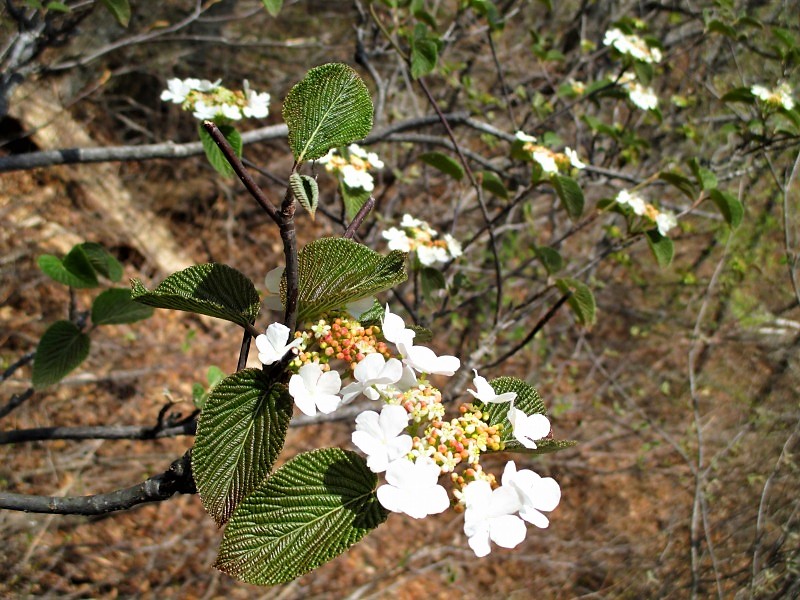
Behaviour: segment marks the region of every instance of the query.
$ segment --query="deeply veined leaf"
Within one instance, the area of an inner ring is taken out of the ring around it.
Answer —
[[[549,273],[553,274],[561,270],[564,265],[564,260],[558,251],[551,247],[542,246],[542,247],[535,247],[535,253],[537,257]]]
[[[201,124],[198,127],[198,132],[206,156],[209,162],[216,171],[226,177],[234,175],[234,170],[216,143],[208,132]],[[243,145],[241,135],[233,126],[227,125],[219,125],[218,128],[234,150],[236,156],[241,157]]]
[[[102,0],[102,2],[121,26],[127,28],[131,15],[131,9],[128,0]]]
[[[672,241],[669,237],[661,235],[657,229],[653,229],[646,232],[646,237],[648,245],[660,267],[665,268],[671,263],[674,253],[674,245]]]
[[[235,269],[223,264],[208,263],[196,265],[171,275],[152,291],[148,291],[137,278],[131,282],[133,300],[150,306],[197,313],[230,321],[244,326],[254,321],[258,314],[260,305],[259,295],[253,283],[244,275]]]
[[[574,179],[563,175],[554,175],[551,180],[558,196],[561,200],[569,216],[573,220],[577,220],[583,212],[584,206],[584,196],[580,187]]]
[[[118,282],[122,278],[123,272],[123,268],[117,259],[113,256],[100,244],[91,242],[85,242],[80,245],[94,270],[106,278],[113,282]]]
[[[269,14],[273,17],[277,16],[282,8],[283,4],[283,0],[261,0],[266,9]]]
[[[242,580],[257,585],[273,585],[291,580],[314,569],[342,553],[387,519],[388,512],[379,504],[375,491],[377,476],[368,469],[365,460],[356,453],[329,447],[301,454],[285,464],[240,503],[226,528],[215,565],[218,569]]]
[[[367,87],[356,72],[348,66],[340,63],[329,63],[310,70],[304,79],[295,85],[286,96],[283,107],[283,117],[288,127],[288,139],[297,163],[320,158],[328,152],[330,148],[343,146],[365,137],[372,128],[373,106]]]
[[[294,196],[299,202],[309,213],[313,219],[314,219],[319,200],[319,192],[318,185],[315,179],[309,176],[300,174],[295,172],[290,175],[289,182],[290,187]]]
[[[92,324],[97,325],[103,325],[131,323],[149,318],[154,312],[153,307],[133,301],[131,297],[131,290],[122,288],[112,288],[104,291],[95,298],[92,304]]]
[[[217,384],[206,401],[198,424],[196,441],[192,453],[193,475],[204,507],[220,526],[227,521],[238,504],[266,478],[283,446],[292,412],[293,404],[285,385],[272,382],[262,370],[246,369],[233,374]]]
[[[556,281],[556,285],[562,293],[572,292],[572,295],[568,298],[568,303],[579,322],[589,329],[596,321],[596,305],[595,298],[590,288],[585,284],[577,279],[569,278],[564,278]]]
[[[32,383],[35,388],[40,389],[58,382],[84,361],[88,354],[90,347],[90,338],[73,323],[69,321],[62,320],[54,323],[46,330],[37,347],[32,373]]]
[[[731,194],[714,188],[710,193],[710,197],[717,207],[727,223],[731,228],[735,229],[741,224],[744,214],[744,207],[738,198]]]
[[[400,251],[393,251],[384,256],[352,240],[343,238],[323,238],[309,243],[299,252],[298,261],[299,292],[298,297],[298,322],[313,320],[322,314],[333,309],[343,308],[349,303],[393,287],[407,278],[405,264],[406,254]],[[286,278],[281,281],[281,296],[285,303],[286,295]]]
[[[67,269],[62,260],[53,255],[46,254],[38,257],[37,262],[40,269],[49,277],[58,282],[73,288],[94,288],[99,286],[95,272],[81,250],[82,260],[76,260],[71,263],[71,267],[75,272]]]
[[[420,160],[459,181],[463,179],[465,173],[462,166],[459,162],[447,155],[440,152],[428,152],[420,155]]]
[[[481,171],[479,174],[482,188],[499,197],[504,199],[508,199],[508,191],[499,176],[493,172],[489,171]]]

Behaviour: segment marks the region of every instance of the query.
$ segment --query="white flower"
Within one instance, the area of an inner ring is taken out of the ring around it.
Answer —
[[[539,511],[549,512],[555,509],[560,501],[561,493],[559,484],[552,478],[543,478],[534,472],[526,469],[517,471],[514,461],[509,461],[506,465],[502,478],[502,488],[507,487],[516,491],[522,505],[519,511],[520,517],[539,528],[546,528],[549,524],[549,519]]]
[[[346,186],[352,189],[362,189],[367,192],[374,190],[374,181],[372,175],[365,171],[348,164],[343,166],[340,171],[343,182]]]
[[[270,365],[281,360],[286,353],[291,349],[301,344],[302,340],[299,338],[292,339],[291,343],[287,344],[290,333],[290,329],[281,323],[273,323],[267,329],[265,334],[258,335],[255,340],[257,348],[259,351],[258,359],[265,365]]]
[[[289,382],[289,392],[298,408],[305,414],[309,416],[314,416],[318,410],[323,413],[328,414],[336,410],[341,402],[341,398],[337,395],[341,386],[340,374],[336,371],[323,372],[318,363],[307,363],[300,368],[297,374],[292,375]]]
[[[243,117],[240,109],[237,105],[231,104],[226,104],[221,105],[218,109],[224,117],[230,120],[239,120]]]
[[[510,402],[516,399],[518,393],[514,392],[508,392],[498,395],[484,377],[478,375],[477,370],[473,369],[474,375],[473,382],[477,390],[466,390],[478,400],[485,403],[499,403]]]
[[[189,79],[185,81],[190,82],[193,89],[202,92],[208,92],[212,91],[218,87],[221,83],[221,79],[219,79],[214,82],[207,80]]]
[[[399,360],[392,358],[386,361],[382,354],[375,352],[366,355],[356,366],[353,373],[356,381],[345,387],[342,391],[343,402],[348,403],[362,393],[370,400],[377,400],[381,397],[379,391],[386,388],[386,386],[396,383],[401,379],[403,372],[403,366]]]
[[[269,112],[270,93],[258,93],[250,89],[248,80],[244,80],[243,87],[247,104],[243,109],[244,116],[248,118],[264,118],[268,116]]]
[[[549,433],[551,428],[549,420],[544,415],[536,413],[528,415],[523,411],[512,406],[509,411],[508,418],[512,426],[514,437],[527,448],[532,449],[536,449],[536,445],[535,440],[540,440],[546,437]]]
[[[677,218],[671,213],[663,211],[656,216],[655,221],[659,232],[662,236],[666,235],[668,231],[677,226]]]
[[[383,161],[378,157],[376,153],[370,152],[367,155],[366,159],[369,163],[371,168],[378,169],[383,169],[385,165]]]
[[[635,59],[647,63],[659,63],[662,59],[662,52],[657,48],[651,47],[640,37],[636,35],[627,35],[617,28],[613,28],[605,33],[603,44],[607,46],[612,46],[620,52],[629,55]]]
[[[532,157],[541,167],[544,172],[548,174],[558,174],[558,167],[553,155],[548,149],[539,149],[532,152]]]
[[[375,473],[384,472],[392,461],[400,460],[407,462],[403,457],[412,449],[412,437],[404,432],[408,424],[409,414],[401,405],[384,405],[379,416],[375,411],[365,411],[359,414],[356,419],[356,428],[351,437],[353,444],[368,456],[367,465]]]
[[[433,266],[439,263],[445,263],[448,261],[449,257],[447,249],[439,246],[435,246],[419,245],[415,250],[417,257],[422,265],[427,266]]]
[[[395,344],[404,343],[410,344],[416,334],[414,330],[406,328],[403,319],[398,315],[391,312],[387,303],[381,326],[384,338],[388,341]]]
[[[464,531],[468,538],[468,543],[478,558],[490,554],[490,540],[502,547],[513,548],[524,540],[526,533],[526,528],[522,519],[515,514],[523,505],[515,488],[503,486],[493,490],[486,480],[476,480],[471,482],[464,488],[463,497],[466,506]]]
[[[401,354],[403,355],[405,364],[415,370],[421,373],[451,376],[460,368],[460,361],[457,357],[449,355],[437,356],[434,351],[424,346],[412,346],[410,338],[407,343],[402,341],[396,344]]]
[[[462,244],[455,238],[449,234],[445,234],[444,239],[447,245],[447,249],[449,253],[452,258],[456,258],[460,257],[463,253]]]
[[[415,228],[419,228],[428,227],[428,224],[424,221],[415,218],[410,215],[411,214],[405,213],[400,223],[401,227],[410,229]]]
[[[586,164],[582,162],[578,156],[577,152],[569,147],[566,147],[564,152],[569,159],[572,166],[577,169],[584,169],[586,166]]]
[[[350,144],[348,147],[348,152],[351,154],[363,159],[367,159],[368,155],[367,151],[363,149],[363,148],[356,144]]]
[[[264,300],[264,306],[270,309],[279,311],[284,309],[280,294],[280,285],[284,271],[284,266],[280,266],[268,272],[265,278],[265,286],[268,293]]]
[[[322,156],[315,161],[321,164],[326,164],[331,161],[331,160],[334,156],[336,152],[336,148],[331,148],[326,155]]]
[[[621,205],[626,205],[630,206],[634,213],[639,216],[644,215],[646,210],[646,204],[642,198],[636,194],[632,194],[625,190],[621,190],[616,197],[616,202]]]
[[[216,116],[219,109],[215,106],[209,106],[202,100],[198,100],[194,105],[193,116],[200,120],[213,120]]]
[[[380,486],[377,491],[378,500],[385,508],[393,512],[401,512],[417,519],[423,518],[428,515],[441,513],[449,507],[450,503],[446,490],[438,482],[440,471],[439,466],[429,458],[419,458],[414,463],[405,459],[400,459],[389,464],[385,477],[387,484]]]
[[[404,230],[393,227],[382,233],[382,237],[388,241],[388,248],[391,250],[398,250],[406,252],[410,252],[411,248],[410,243],[411,241]]]
[[[521,131],[517,131],[515,135],[515,139],[528,143],[536,143],[536,137],[528,135]]]
[[[753,95],[766,103],[781,107],[787,110],[792,110],[795,104],[792,95],[792,91],[787,82],[783,82],[775,88],[771,90],[761,85],[754,85],[749,89]]]
[[[176,78],[167,80],[167,89],[163,91],[160,97],[161,101],[170,101],[176,104],[180,104],[184,102],[188,94],[192,91],[191,80],[186,80],[186,81]]]
[[[657,108],[658,104],[658,98],[652,87],[646,87],[636,82],[629,82],[624,84],[624,86],[628,92],[629,98],[634,105],[643,110],[653,110]]]

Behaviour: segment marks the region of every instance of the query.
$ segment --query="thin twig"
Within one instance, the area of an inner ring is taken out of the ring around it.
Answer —
[[[344,232],[343,237],[350,239],[354,236],[366,216],[373,208],[376,202],[375,197],[371,196],[368,199],[355,215],[353,220]]]
[[[16,409],[33,395],[34,391],[34,387],[30,387],[19,394],[13,394],[7,404],[0,409],[0,420]]]
[[[35,355],[35,351],[30,351],[22,356],[16,361],[7,367],[0,375],[0,382],[7,380],[17,370],[22,367],[30,363],[33,359]]]

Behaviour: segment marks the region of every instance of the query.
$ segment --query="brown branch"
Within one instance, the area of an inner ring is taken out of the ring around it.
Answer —
[[[34,392],[34,388],[30,387],[20,394],[13,394],[7,404],[0,409],[0,419],[1,419],[9,414],[32,396]]]
[[[350,224],[345,231],[343,235],[344,238],[352,239],[365,218],[375,205],[376,201],[374,197],[370,196],[354,217],[353,221]]]

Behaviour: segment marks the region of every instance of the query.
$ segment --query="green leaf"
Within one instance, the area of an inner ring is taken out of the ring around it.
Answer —
[[[122,278],[123,272],[123,268],[117,259],[113,256],[100,244],[89,242],[79,244],[95,271],[111,281],[118,282]]]
[[[573,220],[579,219],[583,211],[584,205],[584,197],[581,188],[575,180],[569,177],[560,175],[554,175],[551,180],[558,196],[561,200],[570,218]]]
[[[562,293],[573,292],[567,301],[579,322],[589,329],[596,321],[596,304],[594,296],[590,288],[585,284],[577,279],[569,278],[564,278],[556,281],[556,285]]]
[[[216,171],[222,175],[228,177],[234,175],[234,170],[216,143],[208,132],[200,123],[198,126],[198,132],[206,156],[209,162]],[[240,133],[232,125],[218,125],[219,130],[228,141],[232,147],[237,156],[241,158],[243,145]]]
[[[482,188],[499,197],[504,199],[508,199],[508,192],[500,177],[492,171],[481,171],[479,174]]]
[[[676,172],[659,172],[658,178],[668,183],[678,189],[692,201],[697,197],[697,191],[690,179]]]
[[[85,360],[88,354],[90,346],[90,338],[73,323],[69,321],[62,320],[54,323],[46,330],[39,343],[35,355],[32,373],[32,384],[37,389],[41,389],[58,382]]]
[[[283,4],[283,0],[261,0],[268,13],[273,17],[277,16],[282,8]]]
[[[659,266],[663,268],[667,267],[671,262],[674,255],[674,245],[672,241],[669,237],[661,235],[657,229],[653,229],[646,232],[646,238],[649,246]]]
[[[463,168],[460,163],[449,156],[439,152],[430,152],[419,155],[420,160],[459,181],[463,179],[465,173]]]
[[[97,325],[103,325],[131,323],[149,318],[154,312],[153,308],[131,300],[131,290],[122,288],[113,288],[104,291],[95,298],[92,304],[92,324]]]
[[[198,424],[196,440],[192,453],[192,469],[198,492],[207,511],[220,526],[229,519],[236,506],[266,478],[282,448],[292,413],[293,403],[285,385],[272,382],[261,369],[246,369],[229,376],[214,387],[206,402]]]
[[[689,161],[689,165],[698,183],[702,189],[708,191],[716,188],[718,184],[716,175],[708,169],[701,166],[695,158],[693,158]]]
[[[327,311],[342,308],[349,303],[393,287],[407,278],[405,266],[406,254],[400,251],[393,251],[384,256],[352,240],[343,238],[323,238],[310,243],[301,250],[298,257],[299,292],[298,297],[298,322],[314,320]],[[281,281],[281,296],[285,304],[286,296],[286,278]]]
[[[755,104],[755,99],[749,87],[739,87],[731,90],[724,94],[721,99],[724,102],[740,102],[748,104]]]
[[[335,448],[316,450],[299,455],[281,467],[240,504],[225,530],[215,567],[246,582],[258,585],[273,585],[289,581],[314,569],[342,553],[387,519],[388,513],[380,504],[375,493],[377,478],[367,467],[365,460],[356,453]]]
[[[245,275],[227,265],[210,263],[193,266],[168,276],[154,291],[148,291],[137,278],[132,281],[132,300],[154,307],[185,311],[219,318],[244,326],[255,321],[260,309],[260,299],[254,285]]]
[[[505,376],[489,381],[490,385],[498,395],[509,392],[516,392],[517,396],[513,403],[514,407],[524,411],[526,415],[535,414],[546,414],[545,407],[537,390],[521,379]],[[473,401],[473,405],[482,411],[484,420],[491,426],[501,425],[502,428],[499,433],[501,440],[506,443],[514,439],[512,427],[507,416],[511,406],[511,402],[493,403],[484,403],[480,401]]]
[[[85,262],[75,259],[70,262],[72,268],[80,271],[77,274],[67,269],[63,262],[57,256],[45,254],[38,257],[37,262],[40,269],[49,277],[58,282],[73,288],[94,288],[99,286],[95,273],[82,251],[79,254],[83,256]]]
[[[131,9],[128,0],[102,0],[102,2],[108,10],[121,26],[127,28],[131,15]]]
[[[71,12],[71,8],[65,4],[61,2],[48,2],[45,8],[52,11],[58,12],[67,13]]]
[[[347,65],[336,63],[329,63],[310,70],[305,78],[294,86],[287,95],[283,107],[283,117],[288,127],[289,144],[298,163],[323,157],[332,147],[343,146],[365,137],[372,128],[373,108],[368,89],[357,73]]]
[[[301,175],[296,172],[290,175],[289,184],[294,196],[309,213],[314,220],[319,201],[319,191],[317,183],[315,179],[306,175]]]
[[[717,207],[729,226],[734,229],[740,225],[743,219],[744,213],[744,207],[737,197],[727,192],[722,191],[718,189],[714,189],[710,191],[710,197]]]
[[[717,19],[712,19],[706,25],[707,32],[715,32],[734,40],[737,39],[737,33],[735,28]]]
[[[439,41],[437,37],[429,35],[428,30],[424,25],[418,24],[415,28],[413,34],[410,39],[410,53],[411,73],[413,78],[416,79],[428,74],[434,70],[438,61],[439,45]]]
[[[351,221],[370,197],[372,192],[359,188],[351,188],[342,182],[339,187],[342,197],[346,212],[346,216]]]
[[[431,299],[433,292],[446,288],[446,282],[444,276],[440,270],[430,267],[424,267],[420,273],[423,296],[427,299]]]
[[[550,247],[535,247],[535,254],[542,264],[550,274],[554,274],[562,269],[564,265],[564,260],[558,251]]]

